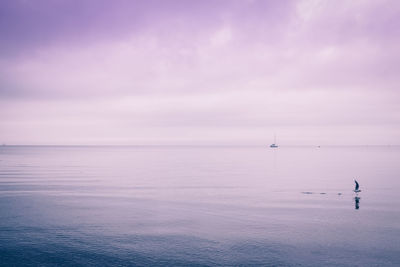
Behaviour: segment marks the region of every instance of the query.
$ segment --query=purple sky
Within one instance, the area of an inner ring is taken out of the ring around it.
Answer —
[[[236,144],[267,145],[273,141],[274,132],[278,137],[278,143],[283,145],[400,144],[400,1],[369,0],[333,1],[255,1],[249,0],[227,1],[198,1],[50,0],[1,0],[0,8],[0,142],[11,144]]]

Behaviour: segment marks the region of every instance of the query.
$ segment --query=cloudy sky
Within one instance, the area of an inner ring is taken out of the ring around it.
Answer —
[[[114,0],[1,0],[0,6],[0,142],[10,144],[214,144],[269,145],[276,133],[280,145],[400,144],[400,1],[371,0],[327,1],[310,0],[288,1],[217,0],[207,1],[150,0],[142,1]]]

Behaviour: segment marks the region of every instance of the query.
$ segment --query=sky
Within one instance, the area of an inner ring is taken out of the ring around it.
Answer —
[[[270,145],[276,134],[279,145],[400,145],[400,0],[340,0],[336,1],[304,0],[294,1],[210,0],[195,1],[173,0],[146,1],[110,0],[0,0],[0,143],[10,144],[107,145]]]

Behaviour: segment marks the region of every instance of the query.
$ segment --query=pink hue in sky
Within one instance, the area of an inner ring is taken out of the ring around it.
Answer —
[[[0,1],[0,142],[11,144],[233,144],[269,145],[275,132],[278,136],[278,143],[283,145],[400,144],[400,74],[400,1],[323,1],[313,0],[291,1],[48,1]]]

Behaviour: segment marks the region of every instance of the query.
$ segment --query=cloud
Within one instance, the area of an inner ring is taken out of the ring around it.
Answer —
[[[398,136],[399,110],[397,103],[400,96],[398,89],[399,55],[398,13],[400,5],[393,1],[355,1],[349,2],[307,1],[201,1],[189,4],[185,1],[121,1],[113,3],[100,1],[3,1],[0,28],[4,41],[0,46],[0,70],[1,138],[17,142],[75,142],[148,143],[201,142],[262,143],[271,132],[281,131],[291,143],[308,142],[315,130],[325,136],[319,139],[335,142],[337,134],[347,130],[349,142],[358,142],[361,132],[381,133],[387,131],[387,142],[394,142]],[[374,135],[362,140],[380,142]]]

